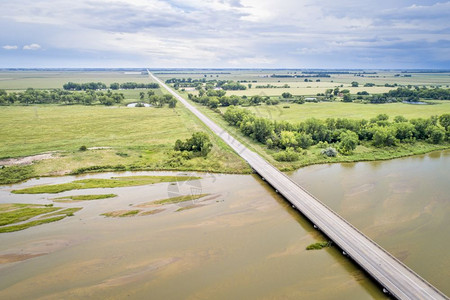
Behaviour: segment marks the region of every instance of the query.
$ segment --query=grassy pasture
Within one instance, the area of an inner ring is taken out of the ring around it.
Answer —
[[[443,87],[450,87],[450,73],[409,73],[413,77],[395,77],[396,74],[405,75],[399,71],[374,70],[378,74],[367,74],[363,77],[355,76],[352,74],[333,74],[328,78],[319,78],[309,77],[313,82],[304,82],[305,78],[279,78],[269,77],[273,74],[284,74],[296,72],[300,75],[301,71],[289,70],[219,70],[213,74],[206,74],[213,71],[208,70],[196,70],[189,74],[185,71],[167,73],[161,72],[157,72],[157,76],[163,80],[171,78],[186,78],[211,80],[215,79],[219,80],[248,81],[242,84],[246,85],[250,82],[253,85],[251,89],[236,91],[227,91],[227,95],[250,96],[256,95],[273,96],[278,96],[285,92],[289,92],[294,95],[299,95],[312,96],[318,93],[323,93],[326,89],[338,87],[341,89],[349,89],[352,94],[362,91],[368,91],[370,94],[387,92],[397,87],[384,87],[386,83],[390,84],[407,85],[432,86],[439,85]],[[278,86],[282,86],[287,83],[291,88],[268,88],[256,89],[255,86],[268,84]],[[359,87],[354,88],[350,86],[353,81],[359,82]],[[377,86],[371,87],[364,87],[364,83],[373,83]],[[227,72],[231,74],[220,74],[220,72]],[[315,82],[318,78],[321,82]],[[322,72],[326,73],[326,69]]]
[[[126,82],[149,83],[150,79],[147,75],[133,74],[127,74],[122,71],[42,71],[2,71],[0,74],[0,89],[11,90],[23,90],[29,87],[37,89],[47,89],[62,88],[63,84],[70,82],[80,83],[91,82],[103,82],[108,85],[115,82],[122,83]]]
[[[49,151],[73,151],[84,145],[88,147],[123,147],[127,148],[146,147],[153,148],[167,146],[174,143],[176,139],[188,138],[191,132],[200,130],[201,126],[195,123],[182,108],[171,109],[167,108],[141,108],[73,106],[50,106],[6,107],[0,107],[0,122],[2,130],[0,134],[1,145],[0,150],[0,157],[9,157],[24,156]]]
[[[35,162],[34,167],[36,176],[63,174],[81,168],[102,165],[133,165],[140,169],[154,170],[163,169],[197,170],[236,173],[249,172],[248,166],[221,141],[211,133],[181,105],[174,109],[164,108],[137,108],[90,106],[34,106],[24,107],[20,106],[0,107],[0,158],[25,156],[50,151],[58,151],[57,158]],[[185,161],[181,165],[177,163],[177,158],[170,155],[176,139],[186,140],[195,131],[207,131],[214,146],[207,158],[195,158]],[[77,151],[83,145],[87,147],[110,147],[105,149]]]
[[[408,119],[417,118],[427,118],[434,115],[440,115],[446,113],[450,113],[450,101],[432,101],[439,104],[431,105],[415,105],[399,103],[385,104],[366,104],[354,103],[332,102],[311,103],[297,104],[289,104],[289,108],[283,108],[284,104],[280,104],[272,106],[265,105],[248,107],[245,108],[259,116],[275,120],[281,120],[293,122],[297,122],[312,118],[320,119],[335,118],[362,119],[369,119],[381,114],[386,114],[392,118],[398,115],[402,115]],[[222,108],[223,112],[227,108]]]
[[[437,145],[431,144],[424,142],[417,142],[414,144],[401,144],[396,147],[388,147],[376,148],[370,143],[364,142],[357,146],[353,154],[348,156],[340,155],[336,157],[326,157],[320,153],[322,149],[316,146],[312,146],[303,153],[298,161],[292,162],[282,162],[276,161],[272,155],[277,151],[269,148],[264,145],[253,140],[249,136],[244,136],[238,128],[229,125],[220,114],[215,112],[208,108],[188,100],[192,104],[223,128],[229,132],[236,138],[250,149],[256,152],[282,171],[291,171],[309,165],[316,164],[345,162],[364,161],[385,160],[414,155],[422,154],[437,150],[448,149],[449,144]],[[317,104],[322,105],[333,104],[337,106],[326,114],[322,114],[321,110],[310,113],[299,118],[296,110],[291,110],[294,112],[288,115],[280,114],[279,110],[284,110],[288,111],[294,107],[299,107],[316,104],[314,103],[306,103],[302,105],[295,104],[291,104],[289,109],[283,109],[282,105],[250,107],[248,109],[268,108],[266,117],[278,120],[285,120],[295,122],[314,117],[320,119],[344,117],[358,119],[367,118],[371,115],[375,116],[381,112],[361,111],[355,110],[355,114],[352,116],[345,114],[344,106],[348,104],[352,106],[365,107],[365,104],[331,102]],[[376,107],[385,107],[388,115],[393,116],[400,114],[407,116],[401,110],[390,109],[391,105],[398,105],[396,104],[384,104],[382,105],[370,105]],[[414,112],[416,117],[426,117],[429,115],[420,110],[424,105],[417,106],[409,105],[418,110]],[[450,103],[441,100],[446,110],[436,113],[431,113],[431,115],[449,112]],[[264,116],[263,113],[257,113],[258,116]],[[391,110],[392,114],[387,112],[387,110]],[[273,113],[272,118],[268,112]],[[329,113],[334,111],[334,115]],[[182,95],[187,97],[186,93]],[[397,104],[402,105],[407,106],[404,104]]]

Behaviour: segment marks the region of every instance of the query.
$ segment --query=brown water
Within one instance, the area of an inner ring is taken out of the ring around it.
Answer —
[[[450,155],[450,151],[442,151],[423,155],[388,161],[322,165],[312,166],[298,170],[290,176],[293,179],[338,213],[443,292],[450,296]]]
[[[54,206],[83,207],[75,216],[58,222],[35,227],[22,231],[0,235],[0,299],[121,299],[127,297],[131,299],[349,299],[384,299],[383,293],[373,283],[334,248],[307,252],[304,248],[322,237],[263,182],[254,175],[202,175],[202,180],[181,186],[162,184],[137,187],[72,191],[60,195],[103,193],[117,193],[118,198],[67,204],[58,204]],[[178,191],[182,193],[200,192],[214,195],[213,200],[197,203],[205,206],[177,212],[178,205],[171,205],[163,212],[154,215],[126,218],[105,218],[99,214],[113,210],[130,209],[131,205],[169,197]],[[13,195],[8,192],[13,188],[48,183],[70,182],[74,177],[36,179],[14,187],[0,187],[0,203],[18,202],[47,204],[54,195]],[[84,177],[109,177],[111,173]]]

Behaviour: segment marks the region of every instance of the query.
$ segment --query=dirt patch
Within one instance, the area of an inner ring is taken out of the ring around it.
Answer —
[[[10,253],[12,254],[8,254],[0,255],[0,264],[12,263],[13,262],[23,261],[28,259],[46,254],[47,253],[33,254],[28,253],[22,254]]]
[[[48,152],[50,153],[46,153],[35,155],[19,158],[12,158],[0,160],[0,165],[6,166],[21,165],[29,165],[36,161],[38,161],[55,158],[55,152]]]

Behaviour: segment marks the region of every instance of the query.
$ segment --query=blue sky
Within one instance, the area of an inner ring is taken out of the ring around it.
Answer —
[[[431,68],[450,69],[450,1],[362,0],[177,0],[168,1],[148,0],[0,0],[0,68],[18,67],[89,67],[212,68]]]

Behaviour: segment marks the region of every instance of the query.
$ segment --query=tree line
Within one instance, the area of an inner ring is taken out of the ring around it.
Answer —
[[[124,99],[124,95],[121,93],[113,92],[109,90],[107,92],[90,90],[83,92],[74,92],[57,89],[49,91],[45,90],[37,90],[29,87],[25,92],[18,92],[8,93],[4,90],[0,90],[0,105],[12,105],[18,103],[23,105],[40,104],[67,104],[65,105],[75,104],[90,105],[98,102],[104,105],[109,106],[121,103]]]
[[[99,82],[77,83],[71,82],[66,83],[62,86],[64,90],[76,91],[97,90],[104,90],[108,88],[105,83]],[[115,90],[122,89],[155,89],[159,88],[159,83],[145,83],[127,82],[125,83],[112,83],[109,85],[109,89]]]
[[[125,98],[123,94],[124,93],[114,92],[110,90],[104,91],[96,91],[92,90],[82,91],[67,91],[59,89],[49,90],[37,90],[29,87],[25,92],[15,92],[9,93],[4,90],[0,90],[0,105],[10,105],[19,104],[23,105],[42,104],[59,104],[70,105],[75,104],[86,105],[90,105],[98,103],[108,106],[122,103]],[[161,96],[155,95],[154,91],[149,91],[146,93],[140,92],[140,102],[147,102],[153,106],[158,107],[162,107],[167,104],[171,108],[176,107],[177,100],[171,94],[166,94]]]
[[[264,103],[268,105],[275,105],[280,103],[280,99],[271,98],[267,96],[261,96],[257,95],[249,97],[245,96],[240,97],[235,95],[229,96],[225,96],[225,91],[221,90],[210,90],[206,91],[202,90],[199,90],[199,95],[188,94],[189,99],[204,106],[206,106],[212,109],[217,109],[218,107],[239,106],[256,106]],[[303,98],[294,100],[299,103],[304,103]]]
[[[172,84],[174,87],[176,89],[188,87],[193,87],[197,89],[205,88],[206,90],[218,88],[225,90],[246,90],[247,86],[235,81],[229,80],[219,80],[215,79],[211,80],[207,80],[204,78],[200,79],[184,78],[180,79],[176,78],[172,78],[165,81],[166,84]]]
[[[450,114],[444,114],[439,117],[435,116],[426,119],[422,118],[408,120],[401,116],[396,116],[391,123],[385,113],[369,120],[353,120],[342,118],[329,118],[325,120],[311,119],[295,124],[284,121],[274,121],[255,116],[251,111],[233,106],[229,106],[223,117],[230,125],[238,127],[243,134],[260,143],[264,144],[270,149],[283,150],[274,156],[277,160],[286,161],[292,161],[298,159],[299,153],[313,145],[325,148],[330,144],[334,144],[340,153],[346,155],[351,154],[360,142],[368,142],[377,147],[395,146],[401,143],[412,143],[416,141],[424,141],[435,144],[439,144],[449,140],[450,134]]]
[[[450,100],[450,89],[436,88],[419,87],[409,88],[404,87],[401,87],[382,94],[377,94],[366,97],[360,97],[363,95],[370,95],[366,92],[359,92],[357,99],[362,99],[372,104],[389,103],[406,101],[409,102],[417,102],[421,99],[434,100]],[[353,102],[353,97],[347,94],[347,98],[343,102]]]

